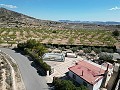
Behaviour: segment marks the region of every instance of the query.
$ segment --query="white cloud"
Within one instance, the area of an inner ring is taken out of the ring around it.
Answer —
[[[4,4],[0,4],[0,6],[10,8],[17,8],[17,6]]]
[[[114,7],[108,10],[120,10],[120,7],[114,6],[116,7]]]

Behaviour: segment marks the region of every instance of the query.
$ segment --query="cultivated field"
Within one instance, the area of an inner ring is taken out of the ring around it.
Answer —
[[[21,29],[13,28],[15,29],[11,28],[13,29],[7,28],[0,28],[0,44],[11,44],[9,45],[20,43],[18,42],[23,42],[29,39],[35,39],[41,42],[42,43],[60,44],[78,45],[82,45],[99,46],[114,46],[117,41],[112,35],[112,31],[98,30],[57,30],[35,29],[31,29],[27,28]]]

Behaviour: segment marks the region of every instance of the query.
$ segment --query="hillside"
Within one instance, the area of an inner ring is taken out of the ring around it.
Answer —
[[[45,26],[49,26],[49,24],[54,24],[55,23],[56,25],[56,22],[52,21],[44,20],[37,19],[26,15],[24,15],[20,13],[13,11],[3,8],[0,8],[0,27],[36,27]]]
[[[100,46],[109,46],[120,45],[116,39],[112,35],[112,31],[110,30],[114,30],[116,29],[120,30],[120,27],[116,27],[115,25],[99,25],[95,24],[77,23],[70,23],[60,22],[45,20],[36,19],[32,17],[15,12],[4,8],[0,8],[0,43],[3,44],[16,44],[20,42],[23,42],[30,39],[35,39],[41,42],[42,43],[62,44],[69,45],[81,45]],[[3,27],[5,28],[2,28]]]
[[[70,23],[57,21],[43,20],[34,18],[20,13],[13,11],[3,8],[0,8],[0,27],[11,28],[20,27],[18,28],[23,27],[38,28],[50,29],[51,31],[51,29],[56,30],[66,30],[73,29],[71,30],[76,29],[85,29],[89,30],[87,29],[92,30],[113,30],[118,29],[119,31],[120,27],[120,26],[112,25],[101,25],[93,23],[87,23],[83,22],[79,23]]]

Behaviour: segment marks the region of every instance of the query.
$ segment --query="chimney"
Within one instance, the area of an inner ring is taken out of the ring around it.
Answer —
[[[82,71],[82,77],[83,75],[83,69]]]
[[[75,64],[76,65],[78,65],[77,61]]]
[[[106,71],[108,71],[109,65],[110,64],[107,64],[107,68]]]

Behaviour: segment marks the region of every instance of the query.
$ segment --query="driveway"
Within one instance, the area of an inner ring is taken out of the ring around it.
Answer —
[[[23,55],[21,55],[21,54],[16,52],[13,50],[4,48],[0,48],[0,50],[1,50],[8,54],[14,59],[16,60],[14,61],[16,61],[18,65],[23,79],[26,89],[27,90],[48,90],[48,87],[46,83],[45,77],[41,76],[37,73],[37,70],[33,67],[31,65],[32,61],[29,61],[29,59]]]

